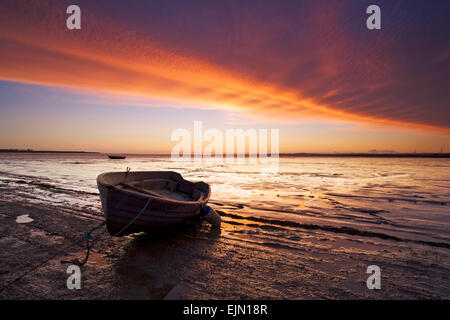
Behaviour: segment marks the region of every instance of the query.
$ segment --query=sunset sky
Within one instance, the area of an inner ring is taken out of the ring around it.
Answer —
[[[280,152],[366,152],[373,149],[403,152],[450,152],[450,1],[364,1],[229,1],[47,1],[1,0],[0,8],[0,148],[26,148],[52,150],[77,150],[111,152],[168,153],[176,143],[169,140],[173,130],[184,127],[192,132],[195,119],[203,121],[205,128],[278,128],[280,132]],[[366,8],[372,4],[380,5],[382,30],[366,29]],[[81,30],[68,30],[66,8],[73,3],[81,7]]]

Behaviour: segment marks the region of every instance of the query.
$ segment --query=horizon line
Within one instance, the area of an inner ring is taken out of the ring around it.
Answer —
[[[450,153],[440,152],[416,152],[376,151],[370,151],[366,152],[286,152],[275,154],[273,156],[288,157],[303,156],[307,157],[316,156],[321,156],[360,157],[433,157],[450,158]],[[143,153],[127,152],[123,153],[119,152],[84,151],[64,150],[43,150],[21,149],[13,149],[10,148],[6,149],[0,149],[0,153],[54,153],[87,154],[122,155],[131,156],[135,155],[140,156],[153,156],[166,157],[171,156],[171,153]],[[194,158],[200,156],[203,158],[208,159],[224,158],[232,155],[235,157],[241,157],[260,156],[257,154],[230,154],[222,153],[224,154],[211,156],[200,154],[191,154],[190,158]],[[272,157],[272,155],[267,154],[265,157]]]

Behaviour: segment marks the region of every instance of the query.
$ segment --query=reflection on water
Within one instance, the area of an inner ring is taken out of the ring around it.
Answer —
[[[289,240],[288,230],[278,234],[276,228],[285,221],[305,225],[339,228],[344,227],[363,232],[371,232],[406,239],[450,244],[450,159],[392,158],[318,158],[298,157],[280,158],[279,171],[275,173],[261,173],[255,164],[242,163],[236,164],[208,162],[203,163],[189,162],[172,162],[170,158],[128,155],[125,160],[111,160],[100,154],[17,154],[0,154],[0,176],[1,198],[51,203],[56,206],[68,206],[79,209],[80,214],[101,210],[96,183],[97,174],[108,171],[124,171],[128,166],[133,170],[172,170],[180,173],[188,180],[203,180],[211,185],[212,193],[211,204],[224,214],[223,231],[230,237],[242,238],[247,237],[253,241],[273,242],[278,245],[295,245],[295,239]],[[253,230],[251,237],[243,228],[237,233],[234,227],[237,223],[248,226],[256,224],[261,227]]]

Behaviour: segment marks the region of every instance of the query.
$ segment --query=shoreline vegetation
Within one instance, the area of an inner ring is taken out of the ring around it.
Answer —
[[[372,157],[407,158],[450,158],[450,153],[424,153],[422,152],[418,153],[380,152],[371,152],[349,153],[339,153],[280,153],[278,157]],[[43,150],[21,149],[0,149],[0,153],[46,153],[50,154],[54,153],[61,154],[59,153],[66,154],[117,154],[115,153],[98,152],[84,151],[74,151],[52,150]],[[132,155],[147,156],[166,157],[170,157],[172,154],[156,153],[122,153],[120,154]],[[222,157],[226,157],[225,153]],[[246,158],[250,155],[246,154]]]

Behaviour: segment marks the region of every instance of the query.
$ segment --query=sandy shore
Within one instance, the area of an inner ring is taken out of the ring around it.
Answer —
[[[66,289],[67,264],[60,264],[61,260],[84,257],[85,250],[82,238],[85,232],[103,220],[99,212],[77,212],[69,209],[28,203],[0,202],[0,299],[355,299],[414,298],[449,298],[448,282],[442,281],[448,274],[448,249],[433,248],[435,254],[430,255],[430,248],[426,246],[391,242],[379,239],[373,244],[347,236],[345,240],[335,240],[332,248],[327,245],[326,232],[305,230],[298,231],[304,243],[302,250],[236,239],[228,235],[244,232],[249,227],[242,222],[229,220],[224,223],[227,232],[212,231],[205,221],[195,221],[174,230],[153,235],[142,234],[109,239],[104,226],[93,235],[105,239],[96,243],[87,264],[82,267],[82,287],[79,291]],[[384,272],[381,291],[368,290],[365,283],[367,276],[365,272],[368,265],[381,262]],[[28,214],[35,220],[26,224],[15,223],[16,216]]]

